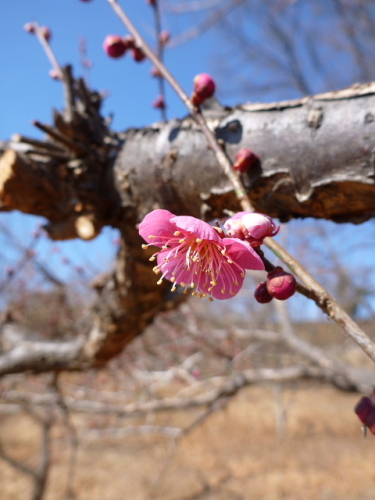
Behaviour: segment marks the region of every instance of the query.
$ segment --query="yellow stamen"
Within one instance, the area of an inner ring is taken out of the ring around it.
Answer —
[[[196,242],[199,243],[201,243],[203,240],[199,238],[196,238]]]
[[[158,282],[157,280],[157,285],[158,285],[162,284],[163,280],[162,277]]]
[[[175,231],[174,234],[174,236],[178,236],[182,233],[179,231]]]
[[[213,302],[215,300],[211,297],[209,297],[209,301]]]
[[[142,244],[142,249],[148,249],[149,245],[147,244]]]
[[[150,257],[149,261],[154,261],[157,259],[155,258],[157,257],[153,256],[151,257]]]
[[[149,239],[155,239],[156,237],[152,235],[149,235]]]

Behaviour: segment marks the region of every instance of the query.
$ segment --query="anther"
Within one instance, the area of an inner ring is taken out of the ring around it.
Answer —
[[[149,239],[155,239],[156,237],[152,235],[149,235]]]
[[[186,287],[186,283],[185,282],[181,282],[180,285],[184,287]]]
[[[142,244],[142,249],[145,249],[143,250],[148,249],[149,245],[147,244]]]
[[[163,280],[162,277],[158,282],[157,280],[157,285],[158,285],[162,284]]]
[[[157,257],[153,256],[149,258],[149,261],[154,261],[157,259],[155,258]]]
[[[174,234],[174,236],[178,236],[182,233],[179,231],[175,231]]]
[[[195,287],[195,283],[192,282],[190,285],[191,288],[193,289]]]
[[[209,301],[213,302],[215,300],[211,297],[209,297]]]
[[[196,242],[199,243],[201,243],[203,240],[199,238],[196,238]]]

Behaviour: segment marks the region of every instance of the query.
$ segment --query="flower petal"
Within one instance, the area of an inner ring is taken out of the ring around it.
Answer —
[[[171,220],[178,228],[183,230],[188,231],[193,234],[198,238],[206,240],[215,241],[219,242],[222,240],[214,229],[207,223],[203,221],[190,216],[175,216]]]
[[[226,248],[228,256],[235,262],[244,269],[259,270],[264,270],[265,267],[263,262],[259,256],[247,242],[234,238],[224,238],[222,241]]]
[[[165,238],[161,241],[158,241],[158,237],[162,236],[163,237],[168,237],[172,238],[173,234],[176,230],[176,226],[170,220],[175,217],[173,214],[166,210],[161,209],[157,209],[147,214],[143,220],[139,225],[139,234],[150,244],[157,246],[163,246],[165,243]],[[154,236],[157,238],[150,238],[150,236]]]

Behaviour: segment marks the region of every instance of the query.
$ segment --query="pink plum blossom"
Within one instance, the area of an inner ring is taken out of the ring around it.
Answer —
[[[276,235],[279,231],[280,227],[275,224],[271,217],[260,213],[244,212],[240,212],[230,218],[225,222],[224,226],[227,236],[242,239],[249,242],[251,246],[255,247],[261,245],[265,237],[271,237]]]
[[[158,209],[148,214],[139,225],[139,232],[148,244],[142,247],[147,248],[151,245],[162,248],[149,259],[158,261],[154,268],[154,272],[161,275],[158,285],[165,278],[173,283],[172,291],[176,290],[177,283],[185,288],[185,294],[189,288],[193,289],[192,295],[219,299],[227,299],[236,295],[240,290],[243,284],[246,269],[264,270],[264,265],[261,259],[248,243],[235,238],[226,238],[220,228],[215,228],[200,220],[190,216],[176,216],[166,210]]]

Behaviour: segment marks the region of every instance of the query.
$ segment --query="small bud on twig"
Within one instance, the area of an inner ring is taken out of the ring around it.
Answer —
[[[40,32],[44,39],[48,41],[52,38],[52,34],[51,30],[47,27],[46,26],[42,26],[41,28],[40,26]]]
[[[242,148],[237,153],[235,158],[235,162],[233,165],[233,169],[242,173],[247,171],[259,162],[258,156],[251,150],[246,148]]]
[[[146,56],[142,50],[142,49],[138,47],[134,47],[132,50],[133,59],[137,62],[139,62],[143,61],[146,57]]]
[[[166,107],[166,105],[165,100],[163,95],[159,95],[153,102],[153,104],[152,104],[154,108],[163,109],[167,108]]]
[[[170,33],[168,30],[164,30],[160,32],[159,36],[159,40],[162,45],[165,45],[170,41],[171,37]]]
[[[268,303],[273,299],[272,295],[270,295],[267,289],[267,283],[265,282],[261,282],[263,283],[258,284],[254,292],[254,296],[258,303]]]
[[[272,271],[268,273],[267,280],[267,287],[268,293],[278,300],[285,300],[291,297],[296,291],[296,281],[293,275],[284,271],[281,267],[278,266]]]
[[[26,23],[24,26],[25,31],[27,31],[29,33],[35,33],[35,27],[34,23]]]
[[[214,81],[210,75],[204,73],[197,75],[194,79],[194,88],[193,93],[191,99],[193,104],[197,106],[199,105],[207,99],[213,96],[216,86]]]
[[[112,58],[118,58],[124,55],[128,47],[123,38],[117,35],[108,35],[105,39],[103,43],[103,48],[107,55]]]

